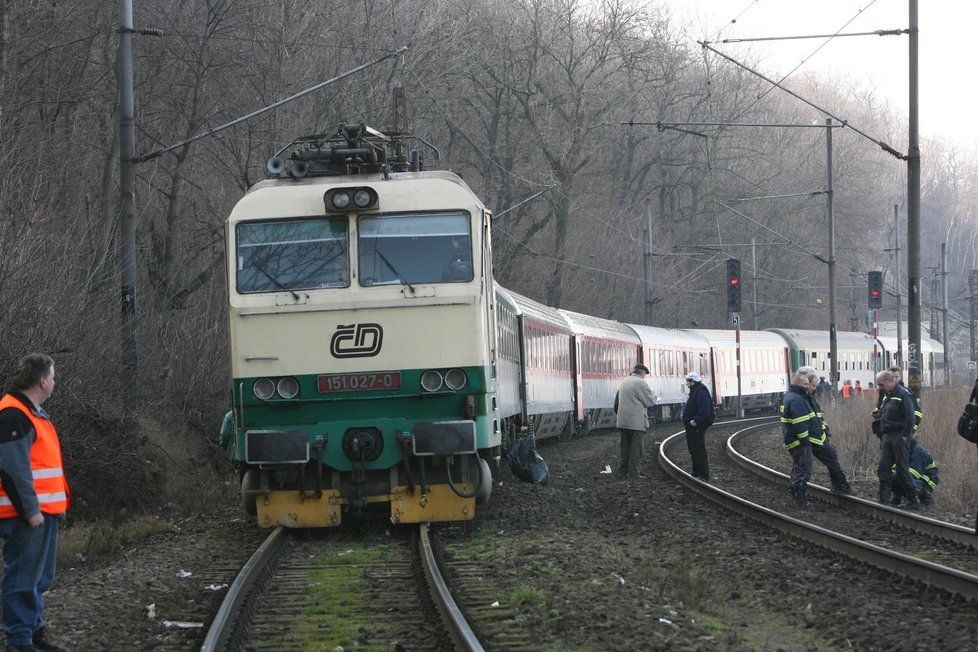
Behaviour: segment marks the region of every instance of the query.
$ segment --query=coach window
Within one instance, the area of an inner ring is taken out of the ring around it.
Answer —
[[[424,283],[465,283],[474,279],[469,214],[459,212],[435,214],[408,214],[361,217],[358,221],[360,283],[365,286]]]
[[[236,286],[239,293],[260,293],[346,287],[350,285],[347,226],[347,221],[344,217],[327,219],[302,219],[239,223],[236,228]]]

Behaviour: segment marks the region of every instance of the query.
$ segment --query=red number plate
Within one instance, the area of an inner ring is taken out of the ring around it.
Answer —
[[[386,390],[399,389],[401,385],[401,377],[400,372],[371,372],[356,374],[327,374],[318,376],[318,389],[320,393],[371,390]]]

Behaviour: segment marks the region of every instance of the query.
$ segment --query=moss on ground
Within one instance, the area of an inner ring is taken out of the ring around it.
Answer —
[[[380,563],[391,557],[391,546],[384,544],[367,547],[343,549],[316,555],[309,560],[311,564],[323,566],[309,573],[309,591],[312,603],[303,614],[297,615],[293,622],[293,631],[302,633],[303,640],[300,650],[311,650],[333,649],[337,646],[360,646],[359,641],[363,636],[363,615],[369,611],[363,585],[366,571],[363,566]]]

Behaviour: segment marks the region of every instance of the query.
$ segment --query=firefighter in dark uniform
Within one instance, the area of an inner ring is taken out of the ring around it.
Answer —
[[[814,506],[806,499],[806,485],[812,474],[812,447],[809,439],[813,437],[817,438],[821,437],[821,427],[807,398],[809,383],[806,373],[796,372],[782,403],[781,414],[781,430],[783,441],[793,461],[789,485],[789,490],[798,507],[806,511],[814,511]]]
[[[838,453],[836,447],[828,440],[831,436],[829,427],[824,417],[816,395],[818,383],[818,378],[813,369],[808,375],[810,389],[807,397],[818,422],[820,431],[819,436],[808,438],[812,448],[812,455],[824,465],[829,473],[832,491],[838,493],[846,495],[855,495],[838,460]]]
[[[877,473],[880,484],[879,495],[879,503],[886,505],[892,505],[891,469],[896,468],[896,481],[902,485],[903,495],[906,499],[906,507],[910,509],[919,509],[919,504],[916,486],[909,471],[910,443],[916,423],[915,402],[907,389],[899,384],[892,372],[884,371],[876,375],[877,384],[886,394],[878,411],[879,433],[881,441],[881,454]]]
[[[898,385],[909,392],[913,400],[915,421],[914,430],[914,438],[915,438],[921,426],[923,414],[919,397],[920,385],[918,380],[915,387],[909,387],[902,382],[902,372],[899,366],[893,365],[887,369],[893,374]],[[881,389],[880,390],[877,397],[876,409],[873,413],[874,422],[873,425],[873,432],[879,438],[881,438],[880,425],[880,417],[882,405],[889,394]],[[908,454],[913,451],[915,439],[908,442],[909,450]]]
[[[921,507],[927,507],[933,505],[933,493],[939,482],[939,467],[925,448],[917,442],[913,447],[909,462],[909,470],[917,490]],[[903,498],[902,486],[896,480],[895,466],[891,475],[892,501],[894,505],[900,504]]]

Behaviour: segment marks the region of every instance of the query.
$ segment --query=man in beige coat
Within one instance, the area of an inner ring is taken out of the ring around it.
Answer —
[[[636,364],[631,375],[622,382],[618,393],[617,425],[621,438],[621,457],[620,472],[629,477],[645,477],[640,474],[640,466],[643,454],[644,437],[648,428],[648,409],[656,404],[656,399],[646,379],[650,371],[644,364]]]

